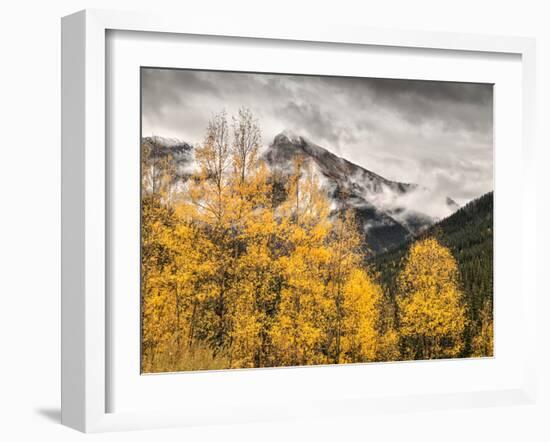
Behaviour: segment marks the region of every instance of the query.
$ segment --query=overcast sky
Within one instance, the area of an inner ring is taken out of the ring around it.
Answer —
[[[264,146],[269,145],[276,134],[284,130],[290,130],[355,163],[392,180],[417,183],[453,197],[460,205],[493,189],[493,86],[488,84],[459,83],[406,80],[254,74],[158,69],[142,69],[142,136],[157,135],[189,142],[194,144],[202,141],[208,121],[213,114],[225,109],[231,116],[242,106],[250,108],[260,122]]]

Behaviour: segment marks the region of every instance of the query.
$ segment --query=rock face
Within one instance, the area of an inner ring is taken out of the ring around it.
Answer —
[[[292,172],[292,162],[296,155],[311,163],[330,199],[333,212],[350,209],[354,211],[368,250],[373,255],[383,252],[401,244],[439,220],[422,209],[427,196],[432,201],[429,191],[415,184],[392,181],[336,155],[301,136],[285,131],[275,137],[273,141],[263,153],[263,158],[271,169],[277,171],[277,176],[282,177]],[[141,141],[147,148],[148,159],[154,159],[171,157],[176,171],[174,178],[174,185],[187,180],[195,170],[194,147],[189,143],[157,137],[148,137]],[[459,207],[451,198],[443,198],[440,203],[445,213],[450,214]]]

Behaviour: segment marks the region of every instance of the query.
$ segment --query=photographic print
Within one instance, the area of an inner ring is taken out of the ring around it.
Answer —
[[[493,84],[436,81],[189,70],[142,67],[141,80],[141,370],[145,373],[486,357],[493,357]]]

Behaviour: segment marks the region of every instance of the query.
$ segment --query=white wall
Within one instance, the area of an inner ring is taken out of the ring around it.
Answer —
[[[193,14],[213,14],[227,16],[243,12],[253,19],[296,22],[298,27],[310,21],[362,24],[367,26],[535,36],[538,40],[539,191],[548,193],[549,137],[545,130],[550,120],[550,37],[549,14],[544,1],[525,0],[513,2],[469,0],[450,2],[421,0],[411,1],[331,1],[325,6],[319,1],[276,0],[271,2],[239,0],[168,1],[116,0],[59,0],[54,2],[21,0],[3,4],[1,12],[0,122],[2,129],[0,169],[0,440],[81,440],[84,436],[59,425],[60,292],[60,209],[60,17],[85,7],[142,10],[169,10],[181,15],[182,22],[193,20]],[[550,411],[550,389],[547,377],[550,370],[548,347],[549,328],[543,314],[549,307],[548,299],[542,299],[540,306],[540,364],[543,375],[540,380],[541,396],[539,406],[373,416],[364,419],[222,427],[203,429],[97,435],[96,440],[150,440],[155,437],[170,440],[281,440],[329,440],[372,437],[384,439],[433,440],[548,440],[550,433],[546,421]],[[550,214],[546,205],[539,208],[539,232],[540,236],[539,267],[543,270],[543,249],[549,250],[548,236],[541,227]],[[540,293],[548,293],[546,282]]]

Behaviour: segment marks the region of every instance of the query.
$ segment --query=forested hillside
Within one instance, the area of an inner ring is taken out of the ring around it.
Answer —
[[[380,275],[380,279],[386,295],[390,300],[397,289],[397,277],[403,265],[403,261],[412,243],[416,240],[427,237],[435,237],[444,245],[449,248],[457,261],[460,275],[460,284],[464,294],[470,324],[466,329],[466,346],[463,352],[468,353],[473,336],[480,331],[484,317],[488,316],[492,317],[493,281],[493,192],[490,192],[472,201],[452,215],[431,227],[418,238],[416,238],[389,252],[376,256],[371,262]]]

